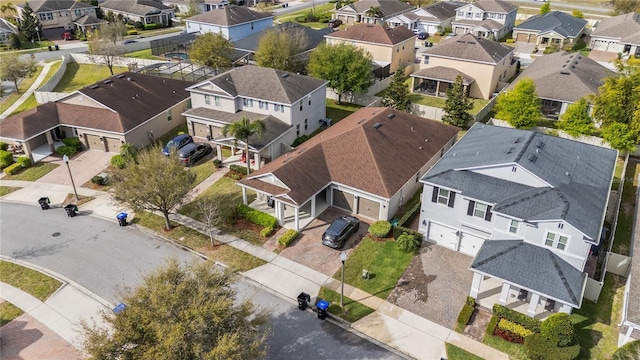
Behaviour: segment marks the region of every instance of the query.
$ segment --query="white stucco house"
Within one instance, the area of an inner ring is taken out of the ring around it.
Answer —
[[[258,34],[273,26],[273,16],[271,13],[255,11],[247,7],[231,5],[215,9],[196,15],[185,20],[187,33],[220,33],[226,38],[232,41],[236,41],[255,34]]]
[[[500,40],[508,34],[514,28],[518,7],[505,1],[499,0],[482,0],[459,7],[456,11],[456,16],[452,23],[452,33],[459,34],[471,33],[477,36],[494,40]]]

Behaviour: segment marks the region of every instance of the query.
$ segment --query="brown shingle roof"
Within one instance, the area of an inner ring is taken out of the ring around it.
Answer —
[[[267,192],[273,187],[273,183],[260,181],[260,178],[270,174],[274,176],[290,189],[285,194],[300,206],[312,195],[333,182],[356,188],[361,191],[387,198],[391,198],[395,194],[434,156],[438,155],[441,148],[458,133],[459,128],[389,108],[363,108],[299,146],[294,150],[280,157],[253,173],[251,177],[241,181],[241,184]]]
[[[244,6],[239,6],[231,5],[202,13],[188,18],[187,21],[224,26],[228,27],[249,22],[267,18],[271,18],[274,16],[269,13],[253,11]]]
[[[0,122],[0,137],[9,139],[22,140],[26,140],[32,137],[40,134],[50,129],[55,127],[59,124],[58,117],[57,108],[55,103],[46,103],[35,108],[27,110],[5,119]]]
[[[497,0],[481,0],[471,4],[487,12],[500,13],[508,13],[519,7],[505,1]]]
[[[393,45],[412,38],[416,36],[413,32],[406,27],[402,26],[391,28],[385,28],[384,26],[377,24],[370,24],[360,23],[324,36],[327,38],[347,39],[362,42],[389,45]]]
[[[494,41],[478,37],[469,33],[460,36],[456,36],[443,41],[437,45],[422,52],[421,54],[432,56],[443,57],[489,63],[493,64],[497,64],[512,53],[514,49]]]

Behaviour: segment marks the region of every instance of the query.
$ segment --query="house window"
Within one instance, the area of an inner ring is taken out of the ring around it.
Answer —
[[[171,121],[172,117],[172,113],[171,109],[168,109],[167,112],[167,120],[170,121]]]
[[[493,19],[494,18],[494,14],[493,13],[489,13],[488,16],[488,18]]]
[[[263,101],[259,101],[259,108],[262,109],[264,108],[264,103]]]
[[[486,221],[491,221],[492,214],[491,213],[491,206],[489,205],[478,203],[474,201],[470,200],[468,207],[467,215],[484,219]]]
[[[520,222],[512,219],[513,220],[510,220],[508,231],[511,233],[515,234],[517,233]]]
[[[253,31],[254,27],[254,23],[251,23],[251,28]]]
[[[207,105],[211,105],[210,96],[210,95],[205,94],[205,104]]]
[[[458,11],[458,16],[462,17],[463,15],[464,17],[464,11]]]
[[[308,119],[305,119],[304,122],[304,129],[307,130],[308,128]]]
[[[243,101],[244,106],[251,107],[253,107],[253,100],[251,99],[244,98]]]
[[[429,56],[424,56],[424,64],[429,64]]]
[[[454,206],[455,198],[455,192],[448,190],[442,189],[438,187],[434,187],[432,195],[432,202],[442,204],[452,208]]]
[[[499,14],[498,17],[498,19],[504,19],[504,15],[503,14]]]
[[[297,124],[296,127],[296,136],[299,137],[300,135],[300,124]]]
[[[563,229],[563,223],[559,223],[558,225],[558,229]]]
[[[214,106],[219,107],[221,106],[221,101],[219,96],[214,96]]]
[[[302,111],[303,109],[303,103],[301,100],[299,110]]]
[[[550,247],[554,247],[560,250],[565,250],[568,242],[568,237],[561,235],[549,232],[548,232],[545,239],[545,245]]]
[[[473,18],[473,13],[471,12],[467,12],[466,18],[471,19]]]
[[[308,104],[310,107],[311,105],[311,100],[309,97]]]
[[[478,19],[482,17],[482,14],[480,13],[476,13],[476,18],[478,18]]]
[[[39,13],[40,20],[44,21],[48,21],[53,20],[53,14],[51,13],[41,13],[40,15]]]
[[[80,10],[74,10],[74,12],[76,16],[80,16],[82,15],[82,11]]]

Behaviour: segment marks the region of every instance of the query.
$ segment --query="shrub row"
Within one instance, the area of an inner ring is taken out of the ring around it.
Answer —
[[[309,139],[309,136],[307,135],[301,135],[300,137],[296,138],[291,146],[294,147],[294,148],[303,143]]]
[[[153,23],[149,24],[144,24],[144,29],[147,30],[151,30],[159,28],[163,27],[162,26],[161,24]]]
[[[247,175],[247,170],[246,166],[236,165],[237,164],[233,164],[231,165],[230,166],[230,170],[236,172],[240,173],[244,175]]]
[[[274,229],[278,226],[277,219],[269,214],[263,212],[252,208],[241,203],[238,207],[238,214],[246,219],[251,222],[264,227],[270,227]]]
[[[493,309],[493,314],[501,318],[504,318],[510,321],[523,326],[533,332],[540,332],[541,322],[537,319],[531,317],[513,310],[499,304],[494,304]]]
[[[458,323],[457,329],[464,331],[464,327],[468,324],[475,309],[475,307],[465,303],[462,308],[458,316],[457,321],[457,325]]]
[[[522,339],[518,342],[522,344],[523,340],[534,333],[532,331],[519,324],[510,321],[502,317],[498,323],[498,329],[509,332],[510,333],[516,335]]]
[[[278,240],[278,242],[281,246],[286,247],[290,244],[297,238],[298,234],[298,232],[292,229],[288,229]]]
[[[576,345],[567,347],[557,347],[546,338],[540,334],[536,333],[526,338],[524,346],[528,358],[532,360],[572,360],[578,357],[580,352],[580,346]]]
[[[77,148],[75,149],[81,150],[82,148],[82,144],[78,137],[70,137],[62,139],[62,143],[67,146]]]
[[[498,323],[500,319],[498,316],[494,315],[493,315],[490,320],[487,326],[485,333],[487,335],[494,336]]]
[[[3,169],[14,163],[13,156],[11,153],[5,150],[0,150],[0,169]]]
[[[412,205],[411,206],[408,211],[404,213],[402,217],[399,219],[397,224],[401,226],[406,226],[412,222],[419,213],[421,205],[421,203],[419,200],[419,195],[418,197],[418,201]]]
[[[371,224],[369,228],[369,233],[373,236],[379,238],[383,238],[387,237],[387,236],[391,230],[391,226],[390,222],[383,220],[378,220]]]
[[[8,149],[8,143],[0,141],[0,150],[5,151]]]
[[[29,157],[25,156],[20,156],[22,157],[18,157],[17,162],[24,168],[31,166],[31,161]]]
[[[271,236],[274,230],[274,228],[270,226],[266,226],[268,227],[264,227],[260,232],[260,235],[263,237],[267,238],[267,237]]]
[[[119,154],[115,155],[110,159],[110,164],[114,167],[119,169],[123,169],[126,165],[126,161],[125,157]]]
[[[73,155],[77,152],[77,147],[76,147],[64,145],[59,147],[55,150],[57,154],[62,156],[65,155],[69,156],[69,157]]]
[[[8,166],[4,168],[4,170],[5,174],[10,175],[12,175],[16,173],[24,167],[19,163],[15,163],[13,164]]]

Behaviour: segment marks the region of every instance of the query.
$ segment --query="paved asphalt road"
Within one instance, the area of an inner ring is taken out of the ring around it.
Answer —
[[[168,257],[173,256],[183,261],[193,261],[194,255],[131,227],[120,227],[115,223],[80,213],[75,218],[68,218],[63,208],[55,208],[45,211],[36,206],[2,202],[0,206],[0,254],[16,258],[51,270],[71,279],[109,301],[118,303],[117,290],[121,285],[134,286],[140,282],[142,274],[152,271]],[[247,282],[240,281],[237,286],[239,297],[243,299],[250,298],[255,304],[268,310],[272,315],[272,332],[269,338],[269,359],[401,359],[395,355],[372,343],[326,321],[321,321],[311,312],[298,310],[296,305]]]

